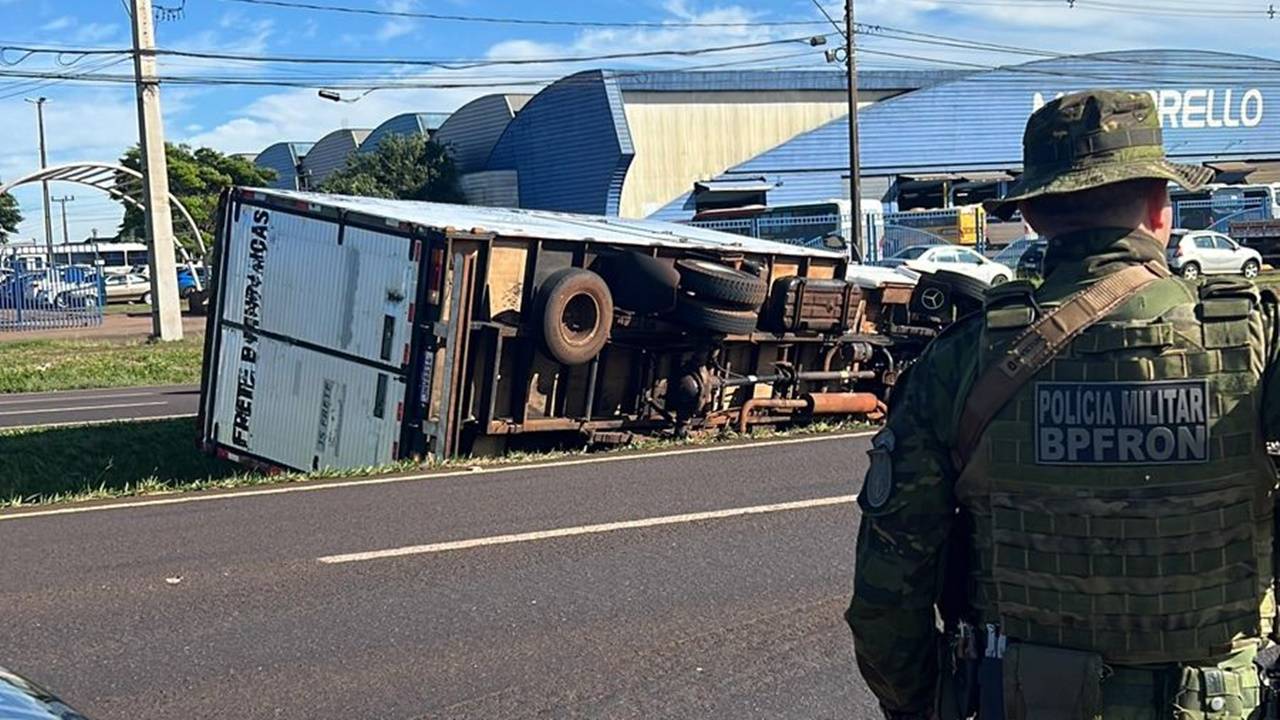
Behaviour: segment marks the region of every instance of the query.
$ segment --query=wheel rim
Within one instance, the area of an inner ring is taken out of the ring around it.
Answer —
[[[1189,265],[1184,268],[1183,273],[1184,277],[1191,279],[1198,277],[1199,271],[1198,267],[1194,265]]]
[[[595,334],[599,321],[599,305],[593,297],[584,293],[576,295],[567,301],[561,315],[561,322],[565,339],[572,344],[581,345],[588,343]]]
[[[1257,264],[1251,262],[1246,264],[1244,271],[1244,276],[1249,279],[1252,279],[1257,277],[1259,273],[1259,268]]]

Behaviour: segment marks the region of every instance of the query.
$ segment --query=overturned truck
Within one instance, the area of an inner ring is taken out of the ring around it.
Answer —
[[[845,258],[838,254],[673,224],[541,212],[396,201],[257,189],[234,189],[225,194],[220,209],[199,418],[204,449],[245,464],[306,470],[375,466],[406,459],[495,453],[536,437],[571,435],[585,443],[621,443],[639,435],[750,427],[828,415],[878,417],[900,370],[939,329],[936,296],[920,308],[919,288],[899,274],[849,280]]]

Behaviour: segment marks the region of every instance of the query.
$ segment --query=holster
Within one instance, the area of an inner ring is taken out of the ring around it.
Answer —
[[[1097,720],[1102,714],[1102,682],[1104,666],[1101,654],[1021,643],[1009,645],[1003,659],[1003,715],[1006,720]]]

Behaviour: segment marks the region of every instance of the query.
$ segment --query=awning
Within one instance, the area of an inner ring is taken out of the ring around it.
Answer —
[[[694,183],[695,191],[712,193],[719,192],[766,192],[777,187],[777,182],[769,182],[765,177],[753,178],[698,181]]]
[[[1280,162],[1274,161],[1224,161],[1205,164],[1219,173],[1218,182],[1258,184],[1264,184],[1280,182]]]
[[[1002,171],[972,172],[917,175],[899,175],[899,181],[905,183],[961,182],[970,183],[986,183],[997,182],[1011,179],[1010,173]]]

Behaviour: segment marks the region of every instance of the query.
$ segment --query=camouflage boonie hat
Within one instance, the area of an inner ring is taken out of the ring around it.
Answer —
[[[1190,190],[1198,189],[1213,178],[1215,172],[1205,167],[1175,164],[1166,160],[1159,117],[1150,95],[1144,92],[1093,90],[1066,95],[1047,104],[1030,116],[1024,135],[1024,173],[1001,200],[986,202],[985,209],[999,218],[1009,219],[1019,201],[1047,195],[1070,193],[1134,179],[1165,179]]]

